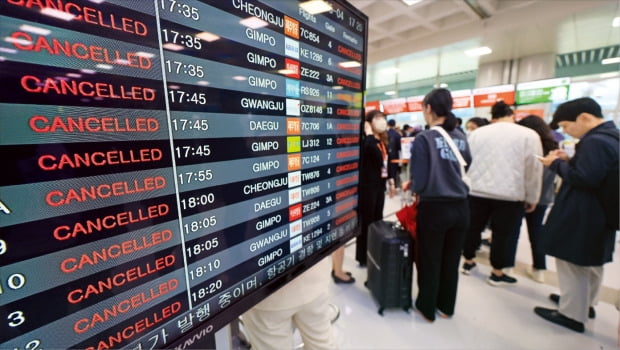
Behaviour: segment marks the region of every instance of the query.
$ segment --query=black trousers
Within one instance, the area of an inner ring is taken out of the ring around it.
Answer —
[[[454,314],[458,282],[460,257],[470,217],[467,199],[453,201],[420,201],[418,208],[418,231],[416,244],[417,256],[416,264],[417,268],[418,294],[416,301],[416,307],[427,319],[434,320],[436,308],[448,316]]]
[[[526,221],[531,248],[532,251],[533,267],[537,269],[546,269],[546,262],[545,253],[542,246],[543,222],[547,207],[547,205],[538,205],[533,212],[525,214]]]
[[[383,219],[383,214],[385,199],[385,188],[381,187],[360,187],[359,196],[358,208],[361,226],[361,233],[356,239],[356,259],[360,265],[366,265],[367,261],[367,251],[368,229],[369,226],[372,222]]]
[[[491,264],[494,269],[501,269],[514,266],[515,257],[521,224],[525,213],[524,207],[524,203],[519,201],[506,201],[471,196],[469,197],[470,211],[470,226],[467,232],[465,243],[463,249],[463,256],[467,259],[473,259],[481,241],[481,233],[489,222],[492,232],[492,236],[490,260]]]

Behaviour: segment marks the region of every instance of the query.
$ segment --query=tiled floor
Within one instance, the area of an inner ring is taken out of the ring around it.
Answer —
[[[491,268],[484,260],[485,250],[480,252],[481,257],[477,270],[469,276],[460,275],[456,313],[452,319],[438,319],[430,325],[414,312],[406,313],[400,309],[385,310],[382,317],[377,312],[377,305],[364,285],[366,270],[358,267],[354,259],[355,247],[353,241],[347,245],[345,257],[345,269],[352,272],[357,279],[355,285],[330,285],[331,301],[340,308],[341,314],[335,325],[339,345],[341,349],[590,349],[594,350],[617,349],[619,313],[611,302],[620,286],[620,252],[616,251],[614,263],[606,265],[604,283],[606,294],[596,307],[596,319],[588,321],[585,334],[580,334],[544,321],[533,313],[533,307],[538,305],[552,308],[554,306],[547,298],[550,293],[557,292],[552,260],[548,257],[549,269],[545,285],[535,282],[522,273],[523,269],[515,268],[515,275],[518,279],[517,285],[509,287],[493,287],[485,283]],[[530,265],[531,261],[527,234],[521,234],[517,257],[520,266]],[[388,219],[394,218],[391,214],[400,206],[399,198],[387,200],[385,214]],[[413,286],[413,295],[418,294],[415,280]]]

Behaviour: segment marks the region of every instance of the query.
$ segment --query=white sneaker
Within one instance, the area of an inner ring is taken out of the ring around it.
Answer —
[[[544,283],[545,281],[544,270],[532,268],[533,267],[528,267],[526,271],[529,276],[535,281],[539,283]]]

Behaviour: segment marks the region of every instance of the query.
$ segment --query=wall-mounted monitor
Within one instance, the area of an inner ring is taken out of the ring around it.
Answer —
[[[293,0],[204,0],[4,0],[0,4],[0,156],[4,169],[0,178],[0,348],[36,350],[66,348],[104,349],[111,348],[147,349],[169,347],[191,337],[211,334],[356,235],[360,128],[365,80],[367,17],[344,1],[327,1],[330,11],[312,14]]]

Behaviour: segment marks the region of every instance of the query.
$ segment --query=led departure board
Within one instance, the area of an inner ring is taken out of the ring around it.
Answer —
[[[359,147],[365,77],[367,17],[344,1],[327,1],[331,10],[312,14],[293,0],[0,0],[0,158],[7,167],[0,178],[0,349],[114,348],[147,349],[169,347],[190,335],[211,334],[356,235]]]

